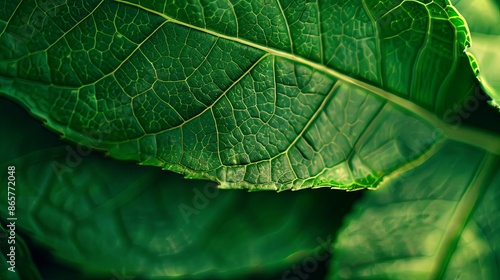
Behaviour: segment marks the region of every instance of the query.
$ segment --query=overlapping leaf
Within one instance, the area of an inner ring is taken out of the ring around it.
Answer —
[[[182,179],[179,175],[153,168],[107,159],[81,146],[71,146],[59,140],[18,109],[14,111],[11,103],[1,98],[0,118],[4,132],[11,137],[4,138],[0,150],[2,155],[1,166],[16,165],[16,200],[17,232],[29,232],[30,238],[43,244],[49,252],[85,273],[111,277],[116,274],[138,277],[168,276],[233,278],[253,273],[273,273],[282,271],[318,250],[324,250],[341,221],[331,217],[340,217],[348,211],[343,200],[351,200],[356,196],[339,196],[327,190],[277,194],[273,192],[251,192],[217,190],[212,182]],[[0,196],[5,202],[7,188],[1,188]],[[6,207],[0,207],[1,217],[7,217]],[[6,174],[0,174],[0,179],[6,182]]]
[[[456,6],[466,19],[469,25],[473,39],[473,43],[468,52],[472,53],[477,60],[479,67],[479,77],[486,92],[491,96],[493,105],[500,108],[500,77],[497,72],[497,68],[500,63],[500,1],[488,0],[481,1],[457,1]]]
[[[213,179],[225,188],[275,189],[279,190],[323,186],[351,189],[375,187],[384,176],[421,157],[442,136],[434,134],[433,126],[444,125],[422,108],[441,116],[472,94],[475,87],[475,78],[463,49],[469,44],[469,35],[462,19],[447,1],[420,2],[416,1],[275,1],[81,1],[61,2],[55,0],[38,5],[33,1],[4,1],[0,15],[0,92],[21,103],[53,129],[74,141],[107,150],[115,158],[130,159],[176,171],[192,177]],[[103,135],[97,142],[92,135]]]
[[[41,278],[37,269],[32,259],[29,251],[19,233],[18,227],[15,226],[6,230],[3,225],[0,224],[0,254],[1,252],[0,261],[1,261],[0,268],[0,278],[6,280],[17,280],[30,279],[37,280]],[[10,249],[14,246],[14,250]],[[8,224],[13,221],[9,221]]]
[[[485,151],[450,141],[445,143],[443,148],[424,164],[384,183],[380,189],[366,196],[346,221],[347,226],[341,232],[334,248],[335,254],[335,261],[331,269],[331,279],[498,279],[500,275],[498,261],[500,257],[500,224],[498,220],[500,192],[500,158]]]

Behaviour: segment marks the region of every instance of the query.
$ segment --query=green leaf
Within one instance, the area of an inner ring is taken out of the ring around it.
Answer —
[[[16,221],[7,221],[5,225],[10,225],[14,222],[14,227],[7,227],[7,231],[1,223],[0,225],[0,254],[1,252],[0,261],[0,278],[6,280],[14,280],[31,279],[36,280],[41,279],[37,269],[32,260],[28,249],[23,240],[19,235],[19,230],[16,225]],[[7,204],[2,204],[2,208],[6,207]],[[11,247],[15,247],[13,251]],[[10,238],[12,235],[14,238]]]
[[[14,165],[16,169],[16,201],[17,231],[28,232],[31,238],[43,244],[47,250],[65,262],[90,275],[110,276],[118,273],[138,277],[175,276],[231,278],[252,273],[270,273],[283,271],[319,250],[323,250],[340,224],[339,217],[348,211],[345,201],[353,201],[354,194],[340,196],[328,190],[278,193],[217,190],[212,182],[182,179],[180,175],[149,167],[107,159],[81,146],[69,145],[57,139],[18,109],[14,111],[11,103],[0,98],[0,118],[6,138],[0,148],[2,159],[0,166]],[[6,188],[0,188],[0,198],[6,197]],[[6,207],[0,207],[1,216],[6,217]],[[6,182],[6,174],[1,172],[0,181]]]
[[[445,143],[443,148],[424,164],[382,184],[379,190],[368,194],[357,206],[346,222],[347,226],[341,231],[334,247],[335,259],[329,279],[500,279],[498,261],[500,257],[500,223],[498,219],[500,192],[500,157],[476,148],[469,147],[457,142],[450,141]]]
[[[500,108],[500,76],[497,72],[498,65],[500,65],[500,2],[492,0],[469,1],[461,0],[456,6],[463,16],[467,19],[469,27],[472,33],[473,43],[468,50],[477,60],[480,69],[478,78],[479,78],[483,87],[493,100],[491,101],[492,105]]]
[[[206,178],[219,182],[221,188],[239,188],[280,190],[324,186],[347,189],[374,188],[387,175],[407,167],[406,163],[425,158],[425,152],[444,136],[434,134],[435,127],[442,128],[447,137],[491,148],[492,142],[477,135],[461,139],[468,132],[454,133],[438,117],[455,125],[457,120],[452,109],[472,95],[477,82],[465,52],[470,40],[464,21],[447,1],[437,0],[425,4],[417,1],[275,1],[93,1],[85,0],[66,2],[56,0],[37,5],[34,0],[2,2],[0,17],[0,93],[22,104],[51,128],[72,141],[105,150],[114,158],[132,160],[182,173],[192,178]]]

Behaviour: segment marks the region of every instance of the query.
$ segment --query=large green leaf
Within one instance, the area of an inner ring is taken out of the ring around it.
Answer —
[[[500,1],[491,0],[469,1],[462,0],[458,2],[456,6],[466,19],[468,21],[470,29],[472,33],[473,43],[468,52],[472,53],[477,60],[480,67],[479,76],[483,87],[492,98],[492,104],[500,108],[500,76],[497,72],[497,68],[500,63]]]
[[[330,279],[499,279],[500,241],[499,203],[500,197],[500,157],[456,142],[449,141],[445,143],[444,147],[424,164],[384,183],[377,192],[373,192],[366,196],[346,221],[347,225],[341,232],[334,247],[335,261],[331,271]]]
[[[498,233],[500,229],[497,216],[499,210],[498,201],[500,193],[500,160],[498,156],[476,148],[448,140],[439,151],[421,166],[385,181],[376,193],[371,193],[357,206],[355,211],[346,221],[346,226],[341,232],[334,248],[336,254],[331,273],[331,279],[499,279],[500,239]],[[461,1],[456,6],[468,21],[472,34],[472,48],[468,50],[477,57],[481,67],[480,77],[484,85],[493,84],[497,78],[496,73],[499,64],[495,64],[498,54],[495,36],[489,35],[498,33],[499,9],[498,3],[491,1]],[[472,102],[463,109],[468,110],[466,117],[479,107]]]
[[[434,126],[442,128],[446,137],[490,148],[493,142],[474,135],[463,138],[466,133],[452,131],[434,115],[455,121],[451,107],[460,105],[474,92],[476,81],[467,56],[463,51],[470,44],[466,25],[448,1],[440,0],[429,2],[407,1],[265,1],[95,1],[84,0],[67,2],[49,1],[38,5],[33,1],[3,1],[0,14],[0,92],[22,104],[54,130],[71,140],[106,150],[115,158],[135,160],[147,165],[159,166],[197,178],[207,178],[219,182],[221,188],[275,189],[279,190],[323,186],[351,189],[375,187],[388,174],[407,168],[406,163],[425,158],[425,152],[444,136],[435,134]]]
[[[16,202],[17,232],[28,232],[31,238],[45,245],[47,251],[84,272],[110,277],[114,274],[136,276],[202,276],[233,277],[251,273],[278,272],[290,267],[318,250],[323,250],[341,224],[338,218],[348,211],[348,205],[343,200],[351,201],[356,197],[353,193],[340,196],[328,190],[321,190],[283,193],[230,191],[217,190],[212,182],[182,179],[180,175],[149,167],[107,159],[80,146],[71,146],[59,140],[19,110],[13,110],[12,103],[0,98],[0,117],[3,131],[6,135],[0,148],[1,159],[0,166],[12,165],[16,167]],[[7,217],[6,207],[0,207],[0,216]],[[2,202],[6,196],[6,188],[0,188]],[[1,172],[0,181],[6,182],[6,172]]]

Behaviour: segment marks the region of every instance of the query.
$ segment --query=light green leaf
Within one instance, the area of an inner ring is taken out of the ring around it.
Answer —
[[[500,63],[500,1],[489,0],[471,1],[462,0],[457,3],[456,7],[466,19],[472,34],[473,42],[468,50],[477,60],[479,67],[479,78],[484,89],[492,98],[492,104],[500,108],[500,77],[497,70]]]
[[[369,193],[357,206],[346,222],[347,226],[341,231],[334,247],[335,259],[329,279],[500,279],[500,272],[498,262],[500,258],[500,223],[499,219],[500,205],[500,157],[476,148],[468,147],[459,143],[450,141],[445,143],[443,148],[424,164],[398,177],[383,183],[378,191]]]
[[[428,2],[408,1],[280,1],[93,1],[49,2],[38,5],[33,1],[3,1],[0,16],[0,93],[22,104],[49,127],[71,140],[108,151],[113,158],[133,160],[182,173],[194,178],[206,178],[219,182],[221,188],[239,188],[280,190],[324,186],[347,189],[374,188],[385,176],[406,168],[406,164],[426,157],[426,151],[444,136],[490,148],[493,142],[477,135],[461,138],[466,132],[450,132],[450,125],[439,120],[457,123],[452,107],[460,105],[475,92],[476,80],[464,51],[470,40],[463,20],[446,0]],[[436,127],[442,129],[445,135],[435,135]]]
[[[176,276],[230,278],[255,273],[276,273],[286,269],[317,251],[323,251],[340,225],[339,217],[348,211],[345,201],[351,201],[357,197],[353,193],[340,196],[328,190],[278,193],[217,190],[213,182],[182,179],[180,175],[154,168],[104,158],[80,146],[71,146],[59,140],[19,110],[12,110],[12,104],[0,98],[0,116],[3,131],[7,136],[0,147],[2,158],[0,166],[12,165],[16,167],[16,200],[17,232],[28,232],[31,239],[43,244],[47,250],[63,261],[90,275],[97,274],[111,278],[115,274],[123,274],[137,277]],[[0,216],[7,217],[6,207],[0,207]],[[6,198],[6,188],[0,188],[0,198]],[[1,172],[0,181],[6,182],[6,174]]]

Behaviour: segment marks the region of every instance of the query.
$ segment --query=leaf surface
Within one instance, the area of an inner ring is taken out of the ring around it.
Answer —
[[[498,279],[500,275],[499,267],[500,251],[500,223],[498,219],[500,192],[500,157],[466,145],[448,140],[443,148],[425,163],[397,177],[384,182],[378,191],[369,193],[357,206],[346,222],[346,226],[340,233],[334,247],[335,259],[331,269],[330,279]]]
[[[336,195],[328,190],[278,193],[217,190],[213,182],[183,179],[180,175],[150,167],[108,159],[82,146],[71,145],[59,140],[11,103],[2,98],[0,102],[0,118],[4,132],[8,135],[0,149],[2,156],[1,166],[15,165],[17,181],[16,199],[17,231],[29,232],[29,237],[45,246],[48,252],[92,277],[98,276],[115,278],[116,274],[150,278],[154,276],[230,278],[256,273],[275,273],[285,270],[318,250],[325,250],[331,234],[340,226],[340,220],[332,217],[340,217],[349,210],[342,206],[357,197],[353,194]],[[0,207],[1,217],[7,217],[6,207]],[[7,197],[6,188],[1,188],[0,197]],[[6,175],[0,174],[0,180],[7,181]]]
[[[500,2],[492,0],[483,0],[479,1],[459,1],[456,6],[463,16],[467,19],[469,27],[472,33],[473,43],[468,51],[476,58],[479,65],[479,78],[483,87],[492,99],[492,105],[500,108],[500,79],[497,73],[497,68],[500,63]]]
[[[450,117],[450,108],[461,103],[474,92],[476,81],[464,50],[470,40],[463,20],[447,1],[420,2],[416,1],[391,2],[367,1],[238,1],[81,1],[55,5],[37,5],[31,1],[11,1],[3,3],[0,16],[0,93],[21,103],[53,130],[78,143],[106,150],[113,158],[133,160],[182,173],[193,178],[207,178],[220,183],[221,188],[239,188],[280,190],[324,186],[347,189],[374,188],[386,176],[423,156],[434,140],[443,136],[434,134],[434,127],[448,127],[438,117]]]

